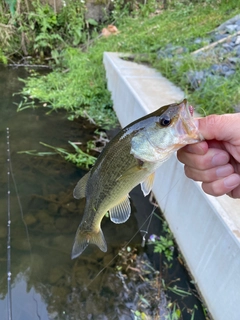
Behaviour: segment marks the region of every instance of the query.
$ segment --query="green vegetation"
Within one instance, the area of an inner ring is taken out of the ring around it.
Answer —
[[[42,142],[39,143],[44,146],[53,150],[52,152],[39,152],[35,150],[21,151],[17,153],[21,154],[26,154],[36,156],[49,156],[57,154],[61,155],[65,160],[71,162],[77,166],[77,167],[81,167],[87,169],[95,163],[96,159],[96,157],[92,156],[89,154],[84,152],[75,144],[69,141],[68,140],[69,144],[74,148],[75,153],[71,152],[63,148],[55,147],[49,145]],[[86,151],[89,152],[89,149]]]
[[[59,108],[64,108],[68,111],[70,119],[80,116],[85,117],[104,127],[113,126],[116,122],[116,117],[112,110],[110,94],[106,87],[105,73],[100,56],[96,61],[89,55],[73,48],[69,48],[64,51],[61,62],[64,67],[56,70],[46,75],[40,77],[34,73],[26,82],[25,88],[23,90],[23,95],[32,99],[36,98],[44,102],[46,107],[55,110]],[[24,102],[18,110],[27,107]]]
[[[228,78],[221,77],[207,80],[204,86],[194,91],[186,81],[186,73],[190,70],[202,70],[211,64],[211,58],[203,60],[195,58],[191,53],[205,45],[204,40],[198,44],[193,41],[197,38],[205,38],[207,34],[223,22],[239,13],[238,0],[174,1],[158,1],[152,0],[146,1],[142,4],[136,1],[112,0],[112,6],[101,25],[92,19],[85,20],[85,13],[86,9],[84,1],[69,0],[59,13],[55,12],[49,5],[42,5],[39,0],[33,1],[30,8],[27,0],[19,6],[11,16],[9,9],[4,0],[0,0],[0,60],[5,63],[22,55],[33,57],[27,60],[28,64],[35,63],[48,64],[54,69],[51,73],[43,75],[32,72],[30,76],[25,82],[25,86],[23,90],[23,101],[19,106],[18,110],[22,110],[27,107],[36,106],[35,102],[39,100],[50,111],[64,108],[69,112],[69,120],[79,116],[85,116],[91,121],[105,128],[114,126],[117,120],[112,108],[110,94],[107,89],[105,71],[102,60],[104,51],[114,51],[128,53],[137,61],[147,63],[159,70],[167,77],[183,89],[190,102],[204,115],[211,113],[222,113],[232,111],[232,105],[238,104],[240,97],[239,84],[240,76],[238,72]],[[176,51],[172,57],[159,57],[159,50],[165,50],[169,44],[174,46],[187,48],[186,53]],[[119,32],[108,37],[99,36],[102,28],[106,27],[111,22],[118,28]]]
[[[105,38],[97,36],[96,31],[102,29],[101,25],[82,31],[80,40],[73,31],[77,29],[75,23],[71,21],[71,32],[63,36],[66,31],[58,33],[62,40],[57,39],[54,35],[60,18],[63,19],[63,15],[52,17],[48,8],[46,16],[39,14],[43,22],[39,28],[40,34],[35,38],[34,49],[41,52],[43,57],[50,50],[55,63],[53,72],[44,76],[32,75],[27,81],[22,94],[33,99],[39,99],[52,109],[65,108],[70,114],[72,118],[78,115],[88,117],[101,126],[113,126],[116,120],[111,105],[110,95],[106,87],[105,72],[102,60],[104,51],[115,51],[132,54],[141,61],[147,62],[160,71],[184,90],[191,103],[199,107],[199,111],[204,114],[214,113],[220,113],[232,111],[232,105],[239,100],[240,94],[238,85],[239,81],[239,72],[227,79],[222,78],[214,81],[207,81],[204,87],[195,91],[189,88],[184,74],[189,70],[200,70],[208,65],[212,61],[202,61],[191,56],[192,52],[202,47],[205,43],[194,43],[194,39],[198,37],[204,38],[207,34],[224,21],[239,13],[236,0],[220,1],[183,2],[175,1],[167,10],[163,10],[160,2],[152,1],[147,1],[145,6],[134,2],[123,7],[123,0],[114,1],[115,7],[105,26],[113,19],[120,33]],[[172,58],[158,57],[158,51],[165,48],[169,43],[173,45],[187,48],[187,54],[182,53],[180,63],[178,51]],[[42,42],[44,38],[44,33],[54,41]],[[70,47],[69,41],[70,33],[74,39]]]
[[[154,246],[154,252],[159,253],[163,253],[168,261],[170,262],[173,258],[174,247],[173,236],[172,232],[171,231],[168,226],[167,222],[162,220],[162,226],[163,232],[160,232],[164,235],[159,236],[155,235],[151,235],[148,242],[149,244],[153,244]],[[160,218],[159,216],[155,214],[156,217]]]

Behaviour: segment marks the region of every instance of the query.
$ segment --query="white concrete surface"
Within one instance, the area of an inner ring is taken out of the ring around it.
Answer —
[[[240,320],[240,200],[233,200],[226,196],[216,198],[206,195],[201,189],[200,185],[190,180],[185,177],[182,164],[177,161],[175,155],[157,170],[153,191],[183,254],[189,269],[201,293],[214,320]],[[136,119],[164,105],[181,100],[184,96],[182,91],[154,70],[142,65],[120,59],[117,53],[104,53],[104,60],[109,90],[111,91],[115,110],[122,126],[125,126]]]

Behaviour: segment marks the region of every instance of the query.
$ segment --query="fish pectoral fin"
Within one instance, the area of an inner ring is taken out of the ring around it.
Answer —
[[[107,244],[101,228],[100,228],[98,232],[87,232],[83,230],[81,230],[81,224],[78,229],[76,234],[74,243],[71,256],[72,259],[77,258],[86,248],[89,244],[94,244],[98,246],[103,252],[107,252]]]
[[[145,196],[147,196],[150,192],[152,189],[154,181],[155,173],[153,173],[149,176],[148,176],[146,180],[141,183],[141,188],[144,195]]]
[[[129,175],[134,175],[140,171],[138,170],[141,170],[146,169],[142,166],[144,165],[139,165],[137,164],[131,167],[127,170],[119,177],[116,180],[116,181],[121,180],[125,178],[131,176]]]
[[[131,207],[129,199],[129,195],[127,195],[115,206],[109,210],[110,216],[111,221],[115,223],[116,224],[124,223],[125,222],[129,219],[131,212]]]
[[[88,180],[90,175],[90,171],[82,177],[79,181],[74,189],[73,194],[74,198],[79,199],[84,198],[85,196],[86,187],[87,183]]]

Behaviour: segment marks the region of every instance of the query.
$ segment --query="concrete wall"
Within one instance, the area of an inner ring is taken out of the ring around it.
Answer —
[[[215,198],[205,194],[198,183],[186,178],[182,164],[177,161],[175,155],[157,170],[153,191],[183,254],[189,269],[205,301],[210,312],[215,320],[240,320],[240,211],[240,200],[233,200],[226,196]],[[115,53],[104,53],[104,60],[109,90],[111,91],[115,110],[122,127],[136,119],[164,105],[181,100],[184,96],[183,92],[156,71],[145,66],[123,60]]]

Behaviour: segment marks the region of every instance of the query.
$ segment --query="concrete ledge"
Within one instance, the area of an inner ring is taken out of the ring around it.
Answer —
[[[240,300],[240,200],[233,200],[226,196],[216,198],[206,195],[201,189],[200,185],[190,180],[185,177],[182,164],[174,156],[157,170],[153,191],[160,206],[167,220],[186,261],[190,271],[201,293],[214,320],[240,320],[239,306]],[[121,125],[125,126],[136,119],[159,108],[164,105],[181,100],[185,94],[159,73],[145,66],[122,60],[117,53],[104,53],[104,62],[108,83],[108,87],[111,92],[115,110]]]

